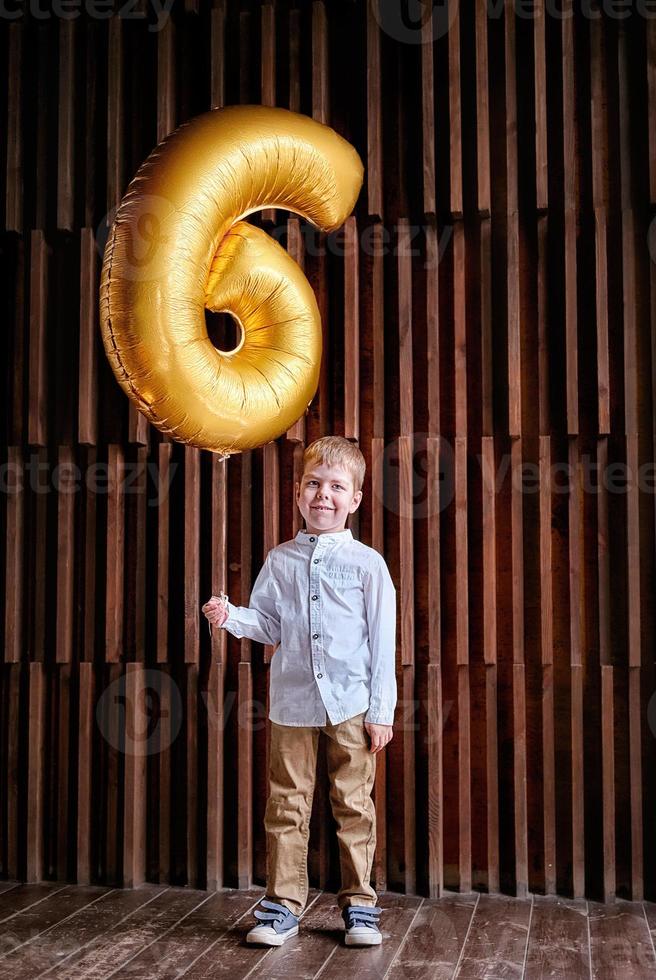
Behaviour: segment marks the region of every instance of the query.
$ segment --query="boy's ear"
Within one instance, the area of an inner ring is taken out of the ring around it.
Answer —
[[[362,490],[360,490],[355,492],[353,500],[351,504],[349,512],[352,513],[357,509],[361,502],[363,494]]]

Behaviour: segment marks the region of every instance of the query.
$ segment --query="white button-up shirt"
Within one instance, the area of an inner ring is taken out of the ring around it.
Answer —
[[[270,668],[270,719],[278,724],[293,726],[321,726],[340,722],[366,711],[365,722],[392,725],[397,697],[395,669],[396,629],[396,591],[383,557],[375,550],[354,539],[350,530],[315,535],[305,530],[270,551],[254,585],[247,608],[228,603],[229,616],[222,626],[236,637],[246,637],[263,644],[280,645],[272,657]]]

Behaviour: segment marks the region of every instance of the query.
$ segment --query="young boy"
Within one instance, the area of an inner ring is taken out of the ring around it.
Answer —
[[[325,437],[309,445],[303,455],[304,471],[295,499],[307,526],[293,538],[270,551],[253,587],[248,608],[214,597],[202,607],[210,624],[264,644],[279,645],[270,664],[270,790],[264,820],[267,837],[267,896],[254,914],[259,923],[247,934],[247,942],[278,946],[298,933],[298,920],[306,904],[308,889],[307,854],[319,732],[326,734],[331,807],[337,826],[341,868],[341,888],[337,897],[345,924],[346,945],[373,945],[381,943],[376,892],[369,884],[376,842],[375,809],[370,795],[374,784],[376,754],[390,741],[397,695],[395,670],[396,593],[384,559],[377,551],[355,540],[346,526],[347,517],[360,506],[366,463],[359,449],[342,437]]]

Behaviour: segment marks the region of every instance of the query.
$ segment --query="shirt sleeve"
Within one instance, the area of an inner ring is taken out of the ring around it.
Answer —
[[[258,575],[250,595],[249,605],[246,607],[236,606],[228,601],[227,605],[229,615],[220,628],[226,629],[237,638],[247,638],[263,644],[275,645],[279,643],[281,635],[278,602],[280,598],[280,589],[275,577],[269,553]]]
[[[397,700],[397,688],[395,670],[396,636],[396,591],[385,562],[382,558],[370,570],[368,585],[365,589],[365,603],[371,653],[371,680],[369,709],[365,717],[366,722],[384,725],[392,725],[394,720],[394,711]]]

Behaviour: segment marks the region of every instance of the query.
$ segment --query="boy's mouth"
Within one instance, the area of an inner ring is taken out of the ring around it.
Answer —
[[[312,508],[310,509],[326,512],[330,512],[334,509],[321,506],[312,506]]]

